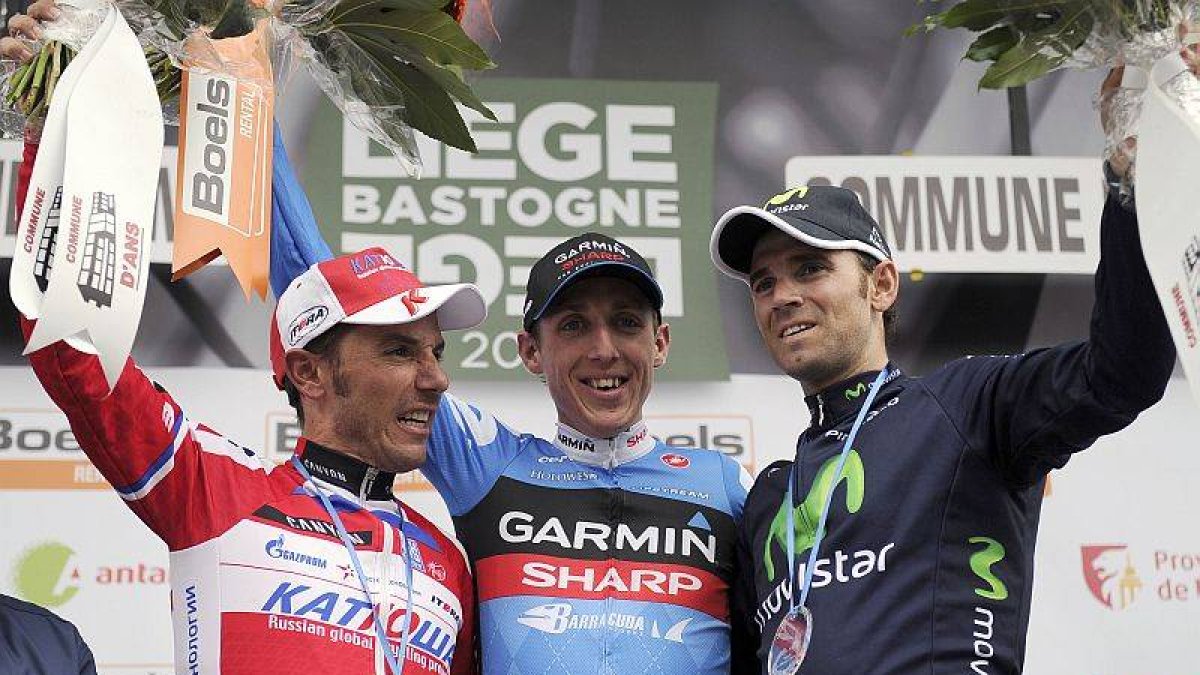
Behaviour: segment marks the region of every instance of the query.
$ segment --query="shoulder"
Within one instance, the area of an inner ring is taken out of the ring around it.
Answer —
[[[769,498],[773,495],[785,491],[793,462],[789,460],[778,460],[765,467],[755,478],[747,497],[747,506],[754,502]]]
[[[17,624],[32,630],[42,631],[48,629],[54,632],[78,635],[78,631],[74,625],[50,611],[40,606],[5,595],[0,594],[0,618],[5,622]]]
[[[424,533],[436,544],[436,548],[440,550],[449,562],[469,571],[465,550],[456,538],[411,506],[402,502],[406,519]]]

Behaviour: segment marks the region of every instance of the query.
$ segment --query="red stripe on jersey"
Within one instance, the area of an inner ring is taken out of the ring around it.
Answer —
[[[585,599],[613,598],[679,605],[703,612],[723,621],[728,621],[727,584],[717,576],[689,566],[618,560],[585,560],[520,553],[496,555],[477,561],[476,574],[480,602],[502,597],[525,595]]]

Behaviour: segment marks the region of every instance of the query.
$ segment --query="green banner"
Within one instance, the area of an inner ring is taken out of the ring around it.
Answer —
[[[476,90],[498,117],[496,123],[465,110],[479,153],[473,156],[417,135],[424,168],[420,180],[407,178],[396,161],[325,102],[316,113],[307,141],[304,183],[326,240],[337,253],[380,244],[410,266],[426,284],[474,282],[489,302],[489,319],[478,329],[447,334],[446,368],[453,378],[492,380],[528,378],[517,354],[516,341],[529,266],[556,243],[587,230],[597,230],[631,245],[649,261],[665,293],[664,320],[671,325],[672,349],[661,378],[679,380],[728,379],[728,368],[713,271],[707,251],[712,222],[713,150],[717,86],[705,83],[490,79],[478,82]]]

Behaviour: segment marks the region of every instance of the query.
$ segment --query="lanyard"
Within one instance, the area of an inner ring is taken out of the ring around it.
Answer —
[[[341,520],[329,499],[312,478],[297,456],[293,456],[292,463],[306,482],[311,484],[327,513],[331,516],[339,537],[348,552],[363,591],[371,607],[377,642],[394,675],[401,675],[403,670],[392,653],[379,614],[378,608],[374,603],[367,585],[366,577],[354,547]],[[401,549],[404,562],[407,594],[407,602],[399,654],[401,661],[405,661],[409,638],[413,603],[412,596],[412,571],[409,559],[409,543],[402,527],[406,522],[402,507],[398,507],[401,523],[399,530],[401,538]],[[387,523],[381,521],[384,528],[392,527]],[[391,551],[384,551],[385,565],[386,557]],[[385,587],[382,592],[388,592]],[[386,580],[380,579],[386,584]]]
[[[825,526],[835,490],[840,480],[853,442],[878,391],[888,376],[889,368],[885,367],[876,377],[845,441],[834,475],[834,479],[826,496],[807,561],[801,594],[797,603],[794,580],[795,572],[795,541],[793,487],[797,481],[797,469],[800,465],[802,457],[798,445],[796,457],[789,472],[786,496],[787,502],[787,542],[789,587],[792,591],[789,597],[790,613],[795,613],[798,607],[804,607],[810,588],[819,547],[825,534]]]

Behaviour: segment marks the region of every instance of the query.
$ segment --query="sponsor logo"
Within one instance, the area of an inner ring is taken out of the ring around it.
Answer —
[[[714,415],[653,417],[653,428],[664,444],[673,448],[703,448],[715,450],[732,457],[746,465],[751,471],[754,458],[752,440],[753,436],[752,419],[748,416]]]
[[[594,443],[591,439],[571,436],[560,431],[557,436],[558,443],[565,447],[576,450],[590,452],[595,452],[595,447]]]
[[[421,553],[419,544],[415,541],[409,538],[405,538],[404,541],[408,561],[411,567],[416,571],[423,574],[427,573],[425,564]]]
[[[208,74],[203,90],[203,98],[192,92],[195,102],[194,111],[186,112],[190,122],[189,129],[204,130],[204,137],[201,143],[187,143],[182,181],[185,191],[184,207],[187,213],[228,225],[229,195],[227,185],[231,178],[233,141],[228,122],[233,106],[234,79]]]
[[[450,603],[438,596],[431,594],[430,599],[431,604],[452,617],[456,624],[461,622],[461,616],[455,605]]]
[[[596,473],[584,471],[575,472],[553,473],[534,470],[529,473],[532,479],[550,482],[567,482],[590,481],[598,480],[599,476]]]
[[[601,259],[621,261],[630,258],[629,254],[623,246],[615,242],[609,242],[589,240],[581,242],[576,246],[556,256],[555,261],[562,269],[567,270],[583,262]],[[597,256],[601,253],[613,254],[606,256]],[[583,255],[584,260],[575,260]]]
[[[626,439],[626,444],[627,448],[635,448],[640,442],[646,438],[648,431],[644,428],[636,434]]]
[[[428,565],[428,573],[433,579],[440,582],[446,580],[447,574],[445,567],[441,564],[436,562],[430,562]]]
[[[49,542],[32,548],[25,552],[17,561],[15,566],[14,585],[19,595],[29,601],[47,607],[59,607],[71,600],[79,592],[81,576],[78,567],[74,562],[75,554],[72,549],[58,542]]]
[[[814,562],[812,588],[819,588],[834,583],[846,583],[866,577],[874,572],[887,572],[887,556],[896,545],[893,541],[878,549],[862,549],[847,553],[839,549],[834,551],[831,556],[818,559]],[[755,615],[755,621],[760,631],[764,630],[770,619],[782,610],[787,611],[792,595],[792,583],[787,578],[783,578],[770,594],[760,604]],[[806,560],[798,565],[797,579],[803,579],[807,570]]]
[[[561,463],[567,461],[568,458],[565,456],[539,456],[536,461],[539,463]]]
[[[677,469],[682,469],[687,468],[690,464],[690,460],[686,457],[682,455],[674,453],[668,453],[662,455],[660,459],[663,463],[669,467]]]
[[[683,644],[684,631],[693,619],[687,618],[668,627],[664,632],[656,621],[649,622],[641,615],[617,612],[597,613],[576,613],[571,605],[566,603],[551,603],[530,608],[517,618],[517,622],[541,632],[557,635],[576,630],[608,630],[643,635],[649,633],[650,637]]]
[[[969,567],[979,580],[985,584],[984,588],[977,587],[973,590],[978,597],[1001,603],[1009,597],[1006,585],[997,576],[991,567],[1002,561],[1006,554],[1004,546],[993,538],[982,536],[968,538],[968,544],[984,547],[969,556]],[[986,675],[995,651],[991,641],[994,634],[995,617],[991,609],[984,606],[974,606],[972,635],[974,660],[970,662],[971,671],[980,675]]]
[[[75,284],[82,298],[98,307],[111,307],[116,274],[118,238],[114,199],[114,195],[95,191],[92,196],[81,267]],[[134,225],[135,235],[138,229]]]
[[[185,609],[185,617],[187,628],[187,661],[189,672],[202,673],[200,661],[200,646],[199,607],[197,585],[194,581],[185,585],[183,589],[183,597]]]
[[[321,325],[329,315],[329,309],[323,305],[318,305],[305,310],[289,325],[288,339],[289,345],[294,345]]]
[[[86,565],[79,562],[75,550],[60,542],[49,541],[31,547],[18,556],[14,565],[13,584],[18,595],[31,602],[48,607],[59,607],[69,602],[85,587],[160,585],[167,583],[166,568],[144,562],[121,564]]]
[[[868,391],[868,387],[864,382],[859,382],[854,388],[847,388],[844,392],[844,397],[849,401],[857,398],[864,393]]]
[[[975,589],[976,595],[991,600],[1002,601],[1008,598],[1008,591],[1006,585],[993,573],[991,567],[1005,558],[1005,548],[997,541],[987,537],[978,536],[969,538],[969,544],[984,545],[983,549],[972,554],[969,559],[969,566],[977,577],[989,587]]]
[[[869,238],[872,243],[881,250],[886,251],[887,247],[884,242],[881,234],[877,228],[872,228],[869,235]]]
[[[326,536],[336,540],[340,539],[336,527],[332,522],[315,518],[311,518],[288,515],[269,505],[264,505],[254,512],[255,516],[273,522],[278,523],[296,531],[314,533]],[[373,540],[373,532],[365,531],[349,531],[348,534],[351,541],[355,546],[369,546]]]
[[[1174,605],[1183,603],[1200,602],[1200,553],[1159,548],[1151,550],[1131,547],[1125,544],[1081,545],[1082,577],[1091,595],[1100,605],[1111,611],[1123,611],[1134,604],[1159,603]]]
[[[578,569],[567,566],[559,566],[549,563],[531,562],[524,565],[522,584],[534,588],[556,588],[562,590],[575,590],[587,593],[624,593],[666,595],[674,596],[689,592],[701,590],[703,585],[700,578],[690,573],[676,571],[668,572],[652,569],[636,569],[624,570],[613,567],[600,570],[585,566]]]
[[[794,536],[794,552],[799,557],[811,548],[815,540],[817,524],[827,496],[839,483],[846,482],[845,507],[848,514],[857,513],[862,506],[865,490],[865,469],[858,451],[851,450],[840,477],[833,477],[839,457],[832,457],[823,464],[805,498],[795,509],[792,518],[794,526],[792,532],[788,531],[787,505],[781,500],[780,507],[772,521],[764,546],[764,562],[768,581],[774,581],[777,575],[773,550],[787,552],[787,536]]]
[[[374,627],[373,605],[369,600],[351,595],[343,595],[336,591],[321,591],[309,586],[284,581],[280,583],[263,604],[259,611],[322,622],[321,629],[329,629],[328,637],[332,641],[368,645],[372,642]],[[401,607],[379,617],[388,638],[399,638],[403,636],[404,622],[408,623],[410,645],[445,663],[450,662],[455,648],[455,635],[414,610],[410,615]]]
[[[1123,545],[1086,545],[1081,547],[1082,567],[1085,582],[1093,597],[1107,608],[1116,611],[1126,609],[1135,601],[1143,583],[1132,563],[1132,558],[1127,546]]]
[[[350,259],[351,269],[357,278],[361,279],[383,270],[405,270],[405,266],[388,253],[363,253]]]
[[[286,549],[284,535],[280,534],[277,538],[267,542],[264,549],[269,557],[320,569],[325,569],[328,564],[326,559]]]
[[[1198,343],[1194,321],[1200,317],[1200,236],[1193,235],[1192,240],[1185,249],[1182,258],[1182,264],[1185,276],[1189,287],[1185,293],[1178,284],[1174,285],[1171,291],[1189,347],[1195,347]]]
[[[421,288],[406,291],[398,296],[411,317],[418,312],[418,306],[427,302],[428,298],[421,294]]]
[[[498,527],[501,538],[508,543],[552,544],[567,550],[590,550],[603,551],[616,550],[643,551],[651,554],[680,555],[684,557],[701,556],[711,564],[716,564],[717,539],[710,532],[700,533],[690,528],[648,526],[637,532],[626,523],[614,525],[580,520],[569,530],[558,517],[552,517],[541,523],[536,523],[533,515],[519,511],[510,511],[501,517]]]
[[[1174,301],[1183,331],[1189,347],[1195,347],[1197,343],[1197,338],[1195,326],[1192,323],[1186,300],[1181,289],[1179,284],[1174,284],[1171,290],[1171,294]]]
[[[806,184],[786,191],[769,198],[764,205],[764,209],[774,213],[776,211],[772,207],[782,206],[794,200],[802,200],[806,195],[809,188]]]
[[[711,497],[710,493],[689,489],[672,487],[668,486],[646,485],[636,487],[639,491],[700,500],[705,501],[709,501]]]

